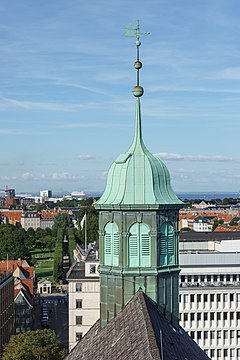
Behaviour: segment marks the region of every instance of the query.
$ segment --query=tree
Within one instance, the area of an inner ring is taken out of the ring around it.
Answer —
[[[216,231],[215,230],[218,226],[219,225],[219,221],[218,220],[214,220],[213,226],[212,227],[212,231]]]
[[[16,259],[20,258],[25,259],[30,259],[29,245],[31,242],[29,237],[27,233],[24,229],[19,229],[12,225],[0,224],[0,259],[3,260],[8,258],[11,259]]]
[[[85,236],[85,231],[84,227],[85,227],[87,223],[87,242],[90,243],[94,242],[98,240],[98,211],[92,206],[87,206],[89,207],[81,208],[78,215],[78,228],[79,226],[78,234],[81,242],[84,242]],[[86,213],[87,220],[85,221],[83,229],[81,227],[81,221],[85,213]]]
[[[229,222],[229,226],[236,226],[239,224],[235,221],[232,220]]]
[[[54,220],[54,223],[53,228],[61,228],[65,229],[69,227],[73,227],[72,219],[71,219],[70,215],[65,213],[60,213],[62,214],[57,214]]]
[[[29,331],[25,333],[12,336],[9,343],[6,345],[2,360],[63,360],[66,351],[62,348],[60,343],[57,339],[55,333],[51,330],[45,329],[41,330]]]

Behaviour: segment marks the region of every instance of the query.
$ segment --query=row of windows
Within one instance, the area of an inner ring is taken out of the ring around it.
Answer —
[[[149,233],[150,229],[145,223],[135,223],[129,228],[128,249],[128,261],[130,267],[151,267],[151,241]],[[111,266],[119,266],[119,233],[117,223],[107,223],[104,230],[105,231],[104,240],[104,252],[105,264]],[[174,230],[172,224],[167,222],[161,226],[160,233],[159,258],[162,266],[176,263],[174,255],[175,251],[175,241]]]
[[[223,282],[240,281],[240,274],[215,274],[213,275],[181,275],[180,278],[181,283],[188,283],[207,282]]]
[[[225,293],[217,293],[215,294],[186,294],[180,295],[180,303],[183,302],[183,304],[189,303],[195,303],[195,302],[199,303],[204,302],[204,303],[209,302],[213,303],[217,302],[217,303],[221,302],[225,303],[229,301],[230,303],[235,301],[239,303],[240,303],[240,293],[229,293],[231,294]]]
[[[233,312],[206,312],[188,313],[184,313],[180,314],[180,317],[181,321],[188,321],[188,320],[193,321],[197,321],[220,320],[233,320],[235,319],[240,320],[240,313],[239,311],[235,313]]]
[[[239,348],[235,349],[233,348],[229,348],[231,349],[210,349],[209,351],[205,351],[212,360],[216,358],[217,359],[222,359],[226,360],[233,359],[239,359],[240,357],[240,350]]]
[[[211,330],[212,331],[190,331],[190,336],[195,340],[199,340],[203,339],[208,340],[208,339],[212,340],[219,339],[225,340],[230,339],[240,338],[240,330],[234,331],[236,330],[229,330],[231,331],[225,330],[219,330],[215,331]]]

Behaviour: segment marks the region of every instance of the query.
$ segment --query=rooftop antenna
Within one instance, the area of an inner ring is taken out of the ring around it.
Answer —
[[[137,59],[134,64],[134,66],[137,71],[136,81],[137,83],[135,87],[133,89],[133,94],[135,97],[139,97],[143,95],[143,89],[140,85],[140,76],[139,71],[142,67],[142,64],[139,58],[140,56],[139,48],[141,45],[140,36],[146,36],[150,34],[150,32],[146,32],[140,29],[140,23],[138,19],[136,25],[127,25],[124,31],[124,35],[128,37],[135,37],[136,39],[136,55]]]

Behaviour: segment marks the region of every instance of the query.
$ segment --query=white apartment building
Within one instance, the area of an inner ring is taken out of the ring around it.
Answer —
[[[40,227],[40,217],[38,213],[36,212],[32,212],[28,211],[30,212],[24,212],[21,217],[21,226],[26,230],[31,227],[32,228],[35,230]]]
[[[198,221],[194,221],[192,225],[193,227],[193,231],[200,232],[205,232],[212,231],[212,224],[208,224],[210,223],[203,221],[205,220],[200,220]]]
[[[208,355],[213,360],[240,360],[240,253],[209,253],[194,253],[180,254],[181,273],[180,278],[180,324]]]
[[[86,260],[82,260],[75,263],[70,269],[67,274],[67,280],[69,284],[69,352],[82,337],[99,318],[100,314],[99,303],[100,305],[100,291],[99,274],[97,269],[99,261],[96,257],[96,251],[92,249],[89,253]]]

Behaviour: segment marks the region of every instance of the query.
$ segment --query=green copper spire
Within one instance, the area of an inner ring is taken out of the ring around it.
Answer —
[[[145,93],[140,83],[140,70],[142,66],[140,59],[140,36],[150,34],[139,29],[139,21],[136,26],[127,28],[125,35],[136,37],[136,61],[133,63],[136,70],[136,85],[133,89],[132,92],[136,99],[135,129],[134,134],[134,138],[132,144],[128,150],[117,158],[110,168],[107,178],[107,184],[103,194],[96,204],[96,208],[100,209],[113,206],[123,208],[138,206],[145,208],[157,208],[166,205],[182,204],[173,191],[170,182],[170,176],[168,171],[163,162],[148,151],[143,141],[141,126],[141,114],[140,97]]]
[[[140,60],[139,49],[141,44],[139,36],[149,34],[140,30],[138,22],[137,25],[127,29],[126,36],[136,36],[137,60],[133,63],[136,70],[136,83],[132,92],[136,99],[136,106],[134,136],[132,143],[128,150],[119,156],[112,165],[108,173],[106,187],[102,196],[94,205],[99,211],[99,244],[100,264],[98,269],[100,274],[100,322],[102,328],[120,312],[140,286],[145,293],[155,301],[174,326],[178,326],[179,272],[178,245],[179,241],[178,230],[178,216],[179,210],[182,206],[182,202],[177,198],[172,189],[168,170],[162,161],[149,152],[144,143],[142,136],[140,99],[144,92],[140,82],[140,71],[142,64]]]

